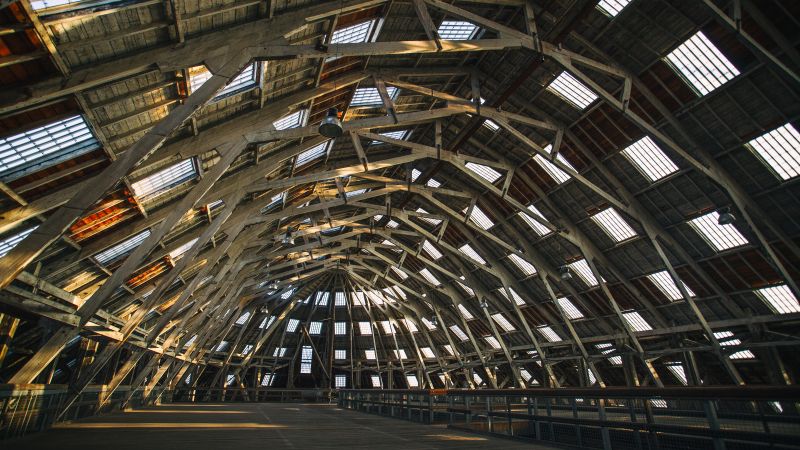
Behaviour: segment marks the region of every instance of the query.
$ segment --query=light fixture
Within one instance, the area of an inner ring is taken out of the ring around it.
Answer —
[[[718,217],[718,225],[728,225],[733,224],[736,220],[735,216],[730,212],[730,208],[726,207],[722,208],[718,211],[719,216]]]
[[[484,309],[488,309],[488,301],[484,298],[482,298],[479,303],[481,308]]]
[[[294,245],[294,239],[292,235],[292,229],[293,228],[289,227],[286,233],[280,242],[284,245]]]
[[[438,320],[436,316],[432,316],[430,320],[431,325],[436,326],[438,326]]]
[[[570,270],[568,266],[561,266],[559,270],[560,274],[560,278],[564,281],[567,281],[572,279],[572,275]]]
[[[273,290],[278,289],[278,284],[276,281],[272,281],[268,284],[267,288]]]
[[[341,122],[338,117],[338,109],[334,107],[329,109],[326,116],[320,124],[318,130],[320,135],[330,138],[335,138],[339,137],[343,134],[343,130]]]

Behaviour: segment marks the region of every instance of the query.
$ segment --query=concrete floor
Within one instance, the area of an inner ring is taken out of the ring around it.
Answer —
[[[378,449],[382,450],[403,449],[523,449],[532,450],[553,448],[548,447],[450,430],[443,426],[425,425],[340,409],[333,405],[317,404],[263,403],[259,404],[171,404],[139,410],[112,414],[60,425],[44,432],[5,442],[2,446],[9,449],[106,450],[141,450],[158,449],[179,450],[234,449]]]

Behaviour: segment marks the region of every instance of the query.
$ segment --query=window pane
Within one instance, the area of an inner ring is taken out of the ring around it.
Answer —
[[[740,73],[737,69],[708,39],[702,32],[698,32],[666,56],[666,59],[675,69],[700,96],[705,95],[732,79]]]

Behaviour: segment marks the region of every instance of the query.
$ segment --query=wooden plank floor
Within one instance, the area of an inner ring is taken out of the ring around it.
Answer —
[[[90,450],[96,449],[109,450],[190,449],[195,450],[218,449],[377,449],[383,450],[402,449],[523,449],[532,450],[553,448],[548,447],[450,430],[443,426],[431,426],[340,409],[333,405],[317,404],[263,403],[259,404],[172,404],[96,417],[58,426],[45,432],[5,442],[11,448],[25,449]]]

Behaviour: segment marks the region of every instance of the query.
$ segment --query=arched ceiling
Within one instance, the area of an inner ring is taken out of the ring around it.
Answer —
[[[54,360],[62,378],[87,385],[117,352],[127,352],[129,365],[110,371],[118,384],[137,365],[151,368],[165,358],[219,369],[214,380],[277,373],[289,385],[302,382],[302,348],[313,348],[313,385],[331,385],[337,372],[355,378],[399,369],[427,386],[469,383],[488,386],[677,383],[779,383],[796,371],[798,270],[798,96],[796,15],[790,2],[745,3],[740,33],[720,2],[578,1],[369,1],[106,2],[54,5],[24,0],[2,8],[0,126],[3,149],[0,280],[2,308],[23,324],[15,339],[30,351],[13,353],[0,372],[10,382],[33,383]],[[320,136],[316,127],[331,106],[339,109],[345,133],[332,141]],[[704,58],[679,59],[687,41],[704,57],[720,52],[713,71],[680,72]],[[101,342],[99,356],[75,374],[77,342]]]

